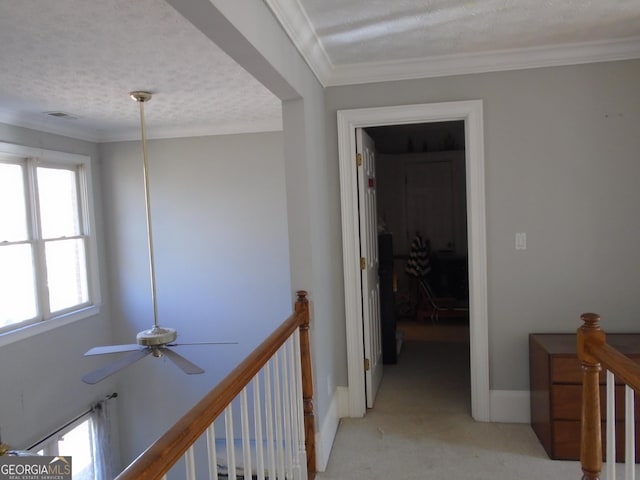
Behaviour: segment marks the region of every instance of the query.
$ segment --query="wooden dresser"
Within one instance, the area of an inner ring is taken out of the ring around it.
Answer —
[[[580,460],[580,432],[582,385],[582,371],[576,352],[576,334],[529,334],[531,426],[551,459],[564,460]],[[618,350],[640,363],[640,334],[607,334],[607,342]],[[616,385],[616,455],[618,462],[624,458],[624,385]],[[601,375],[601,398],[603,449],[605,448],[606,391],[604,370]],[[638,424],[640,420],[638,395],[636,395],[636,459],[640,458],[640,437],[638,433]]]

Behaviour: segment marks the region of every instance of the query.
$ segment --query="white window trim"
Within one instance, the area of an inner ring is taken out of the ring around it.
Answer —
[[[91,160],[89,156],[31,147],[4,142],[0,142],[0,154],[25,158],[37,158],[50,162],[55,162],[66,165],[75,165],[82,164],[86,174],[81,176],[81,198],[84,203],[83,208],[88,237],[87,250],[88,269],[87,276],[91,305],[41,321],[1,333],[0,334],[0,346],[10,344],[95,315],[99,313],[102,302],[99,278],[99,269],[97,247],[91,164]]]

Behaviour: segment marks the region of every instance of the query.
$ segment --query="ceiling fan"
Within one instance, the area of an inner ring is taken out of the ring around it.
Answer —
[[[157,306],[153,243],[152,236],[147,154],[144,118],[144,103],[150,100],[152,96],[150,92],[142,91],[134,91],[130,93],[131,98],[139,103],[143,153],[143,169],[144,179],[148,246],[152,300],[153,304],[154,324],[152,328],[138,333],[136,337],[137,344],[112,345],[95,347],[85,352],[85,356],[130,352],[125,356],[82,377],[82,381],[89,384],[95,384],[139,360],[151,354],[155,357],[166,357],[187,374],[202,374],[204,370],[170,348],[183,345],[237,344],[237,342],[204,342],[179,344],[174,342],[177,338],[177,331],[172,328],[160,327],[158,323],[158,310]]]

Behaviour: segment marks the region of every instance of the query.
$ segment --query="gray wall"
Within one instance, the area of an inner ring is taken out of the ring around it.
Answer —
[[[81,382],[80,378],[93,368],[94,363],[81,355],[93,346],[110,342],[107,282],[107,266],[104,260],[104,250],[100,185],[100,166],[97,160],[97,149],[94,144],[59,136],[47,134],[23,128],[0,124],[0,141],[38,148],[91,156],[94,191],[94,203],[101,274],[102,299],[105,303],[100,310],[100,314],[3,346],[0,351],[0,430],[3,440],[15,448],[25,448],[66,422],[89,408],[91,404],[114,390],[114,382],[106,381],[99,385],[89,386]]]
[[[324,90],[277,21],[267,5],[261,0],[246,0],[239,2],[232,0],[168,0],[176,9],[283,101],[284,147],[292,290],[309,289],[312,318],[311,336],[315,391],[314,404],[318,426],[322,427],[325,419],[331,419],[325,430],[329,437],[338,420],[328,415],[336,385],[346,385],[346,367],[344,301],[338,179],[333,164],[327,162],[326,121]],[[329,445],[325,445],[325,450],[320,456],[327,455]]]
[[[528,390],[528,358],[527,335],[532,332],[575,332],[581,312],[594,311],[603,315],[603,327],[609,331],[638,331],[637,310],[637,287],[640,283],[640,256],[637,245],[640,234],[640,190],[637,184],[640,177],[640,60],[607,63],[328,88],[326,94],[329,123],[327,127],[331,169],[337,178],[337,155],[336,110],[343,109],[475,99],[483,99],[485,140],[490,362],[491,388],[501,390]],[[527,232],[527,251],[516,251],[514,247],[515,232]]]
[[[178,329],[178,342],[239,341],[238,345],[180,347],[179,352],[206,370],[204,375],[188,376],[163,359],[146,358],[118,374],[120,412],[119,421],[123,465],[127,464],[193,405],[292,312],[282,132],[148,141],[149,175],[159,317],[160,325]],[[153,322],[147,252],[141,146],[139,142],[100,144],[103,167],[103,185],[109,257],[113,267],[111,279],[115,341],[126,343],[134,341],[136,332],[149,328]]]

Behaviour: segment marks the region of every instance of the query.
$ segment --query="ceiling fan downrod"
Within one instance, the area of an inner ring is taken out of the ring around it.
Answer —
[[[141,91],[134,91],[130,93],[131,98],[139,103],[140,111],[140,119],[142,143],[143,155],[143,171],[145,195],[146,218],[148,247],[151,288],[151,294],[153,306],[154,323],[153,328],[138,333],[136,339],[138,344],[146,346],[159,346],[168,344],[176,340],[177,334],[176,329],[160,327],[158,323],[158,313],[156,289],[154,249],[153,244],[149,185],[149,178],[148,171],[149,169],[146,142],[146,137],[144,117],[144,103],[150,100],[152,96],[151,92]]]

